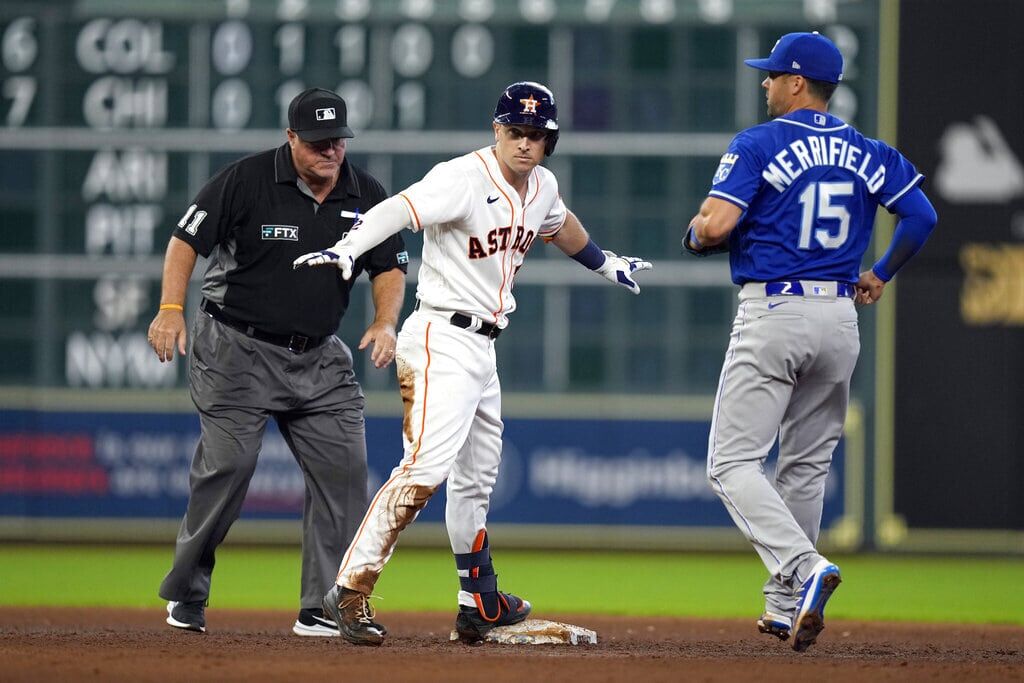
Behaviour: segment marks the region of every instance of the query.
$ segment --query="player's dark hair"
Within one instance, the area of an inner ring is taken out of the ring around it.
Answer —
[[[825,81],[812,79],[803,77],[807,83],[810,94],[826,103],[830,100],[839,84]],[[769,78],[773,80],[782,76],[793,75],[788,72],[780,71],[767,71]]]
[[[830,100],[838,86],[838,83],[832,83],[825,81],[812,79],[804,77],[808,86],[808,90],[810,94],[826,103]]]

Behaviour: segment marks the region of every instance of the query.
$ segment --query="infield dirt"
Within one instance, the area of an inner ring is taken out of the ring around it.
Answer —
[[[360,683],[379,681],[461,681],[481,683],[568,681],[583,683],[606,681],[756,681],[809,680],[833,683],[852,681],[1024,681],[1024,627],[913,624],[830,621],[817,644],[804,654],[794,653],[787,644],[757,633],[753,620],[709,620],[536,614],[597,630],[600,642],[592,646],[466,646],[448,641],[453,614],[378,613],[390,633],[382,648],[359,648],[333,638],[304,638],[291,635],[294,612],[207,610],[208,634],[179,631],[164,624],[165,611],[156,609],[47,608],[0,608],[0,681],[337,681]]]

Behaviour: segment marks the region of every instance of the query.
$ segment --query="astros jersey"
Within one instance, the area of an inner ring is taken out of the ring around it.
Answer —
[[[868,246],[878,204],[890,209],[897,200],[917,185],[923,177],[900,153],[883,142],[866,137],[840,119],[829,114],[803,109],[740,132],[733,140],[714,177],[710,196],[729,201],[745,211],[730,238],[730,261],[733,281],[737,284],[797,279],[857,282],[862,258]]]
[[[419,271],[417,298],[435,308],[474,315],[503,329],[516,305],[512,290],[513,280],[530,247],[537,238],[551,238],[559,231],[566,218],[566,209],[558,193],[557,181],[549,170],[538,165],[530,174],[525,202],[503,177],[492,148],[487,147],[435,166],[424,178],[398,194],[406,202],[412,221],[412,229],[424,231],[423,261]]]

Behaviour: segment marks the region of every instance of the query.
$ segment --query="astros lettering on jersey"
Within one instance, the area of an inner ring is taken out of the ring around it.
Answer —
[[[566,218],[566,208],[559,195],[556,177],[547,169],[539,165],[531,172],[525,202],[504,178],[492,150],[487,147],[435,166],[424,178],[397,195],[406,202],[416,231],[424,230],[423,258],[419,273],[418,298],[433,308],[474,315],[501,328],[508,325],[508,316],[517,307],[512,291],[514,278],[524,261],[526,253],[537,237],[549,239],[558,233]]]

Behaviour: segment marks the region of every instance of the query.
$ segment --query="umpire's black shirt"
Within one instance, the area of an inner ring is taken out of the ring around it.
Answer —
[[[351,287],[361,271],[366,270],[371,278],[397,267],[406,273],[408,258],[401,235],[397,234],[361,256],[355,263],[352,279],[344,282],[337,267],[292,269],[292,260],[306,253],[330,247],[350,229],[357,216],[388,197],[380,182],[345,159],[340,169],[339,181],[320,205],[295,170],[288,144],[243,158],[220,171],[200,191],[173,233],[210,260],[201,290],[231,318],[273,334],[319,337],[334,334],[348,305]]]

